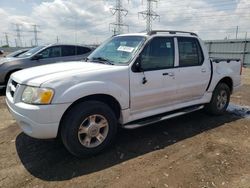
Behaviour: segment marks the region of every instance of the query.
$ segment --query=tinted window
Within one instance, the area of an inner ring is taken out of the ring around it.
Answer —
[[[44,50],[39,54],[42,54],[43,57],[41,58],[52,58],[61,57],[61,47],[59,46],[54,46],[56,47],[51,47]]]
[[[173,38],[161,37],[157,37],[150,41],[150,43],[146,45],[146,46],[142,52],[141,55],[141,65],[144,70],[154,70],[170,68],[174,67],[174,42]]]
[[[62,46],[62,56],[72,56],[76,55],[76,53],[77,47],[75,46]]]
[[[179,66],[185,67],[186,66],[195,66],[200,65],[203,63],[204,59],[198,40],[194,38],[189,38],[181,37],[179,38],[178,38],[179,56]]]
[[[91,51],[91,49],[84,47],[77,47],[77,55],[80,55],[85,54]]]
[[[22,58],[32,56],[33,55],[43,48],[45,47],[43,46],[40,46],[33,48],[24,53],[18,56]]]

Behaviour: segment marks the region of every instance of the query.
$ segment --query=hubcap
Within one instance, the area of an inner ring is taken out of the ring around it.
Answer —
[[[227,93],[225,90],[221,90],[217,97],[217,107],[220,111],[221,110],[226,106],[228,98]]]
[[[78,138],[80,143],[84,146],[88,148],[91,148],[96,147],[102,143],[105,139],[107,136],[109,127],[107,119],[104,116],[97,114],[93,115],[91,115],[84,119],[84,120],[79,127],[78,132]]]

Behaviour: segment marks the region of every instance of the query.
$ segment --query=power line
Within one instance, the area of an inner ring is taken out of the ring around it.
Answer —
[[[233,5],[237,5],[237,3],[233,2],[226,2],[228,1],[222,2],[212,2],[208,1],[210,2],[203,2],[203,4],[194,4],[192,5],[196,5],[194,6],[198,8],[200,7],[203,7],[209,5],[211,7],[224,6]],[[161,4],[166,4],[164,5],[168,4],[167,5],[174,3],[174,6],[172,6],[177,8],[181,6],[191,6],[192,4],[192,1],[187,2],[189,3],[184,3],[180,1],[181,4],[176,3],[176,1],[163,1],[165,2],[161,2]]]
[[[147,10],[139,12],[138,14],[141,15],[142,15],[142,16],[146,21],[146,31],[149,32],[152,30],[152,21],[155,20],[155,19],[160,17],[157,13],[153,11],[153,3],[157,3],[159,1],[157,0],[147,0]]]
[[[129,28],[129,26],[123,23],[123,17],[127,16],[128,12],[128,10],[124,8],[123,8],[122,4],[122,0],[116,0],[116,4],[115,8],[110,8],[110,12],[111,10],[112,15],[116,15],[116,22],[114,23],[110,23],[110,26],[113,26],[113,29],[114,35],[123,33],[123,28],[125,27]]]
[[[223,11],[227,11],[225,10],[231,11],[230,14],[244,14],[244,12],[233,12],[232,8],[228,7],[224,8],[222,8],[226,6],[224,5],[217,6],[215,7],[197,6],[193,7],[191,6],[187,7],[184,5],[174,5],[170,4],[171,5],[166,7],[167,4],[164,4],[167,2],[159,2],[158,8],[158,12],[162,15],[166,15],[170,16],[175,15],[180,15],[180,11],[181,13],[181,15],[193,15],[199,13],[203,13],[201,14],[208,13],[209,15],[207,16],[212,16],[209,13],[219,12],[220,13]],[[250,6],[246,6],[244,7],[238,8],[235,10],[248,10],[250,7]],[[189,8],[192,8],[193,11],[195,11],[195,12],[191,12],[190,13]],[[131,13],[128,15],[137,15],[132,13]],[[250,4],[246,4],[246,5],[250,5]],[[219,10],[216,9],[220,8],[219,9]],[[169,4],[169,2],[167,3]],[[216,14],[215,16],[217,16]],[[163,5],[165,6],[162,6]],[[176,12],[177,11],[179,12]]]
[[[171,8],[170,10],[166,10],[164,11],[168,13],[163,13],[163,15],[171,16],[173,15],[177,15],[179,16],[181,11],[181,15],[184,16],[185,14],[185,16],[189,15],[191,16],[195,16],[199,14],[201,14],[203,16],[208,17],[221,16],[238,15],[244,15],[248,12],[231,12],[230,15],[227,11],[226,13],[225,10],[232,10],[230,9],[225,9],[218,11],[210,10],[206,10],[205,7],[203,11],[203,9],[198,9],[199,11],[196,10],[195,12],[189,12],[184,8],[182,9],[178,9],[178,12],[177,12],[174,10],[173,12]],[[238,8],[237,10],[241,11],[244,10],[248,10],[249,8],[245,7],[247,8]],[[221,13],[227,14],[229,15],[221,15]],[[216,12],[217,14],[214,15],[210,15]]]

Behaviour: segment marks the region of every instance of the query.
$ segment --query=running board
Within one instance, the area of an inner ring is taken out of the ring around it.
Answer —
[[[161,115],[150,117],[152,118],[145,118],[141,120],[134,121],[124,125],[123,128],[128,129],[135,129],[141,127],[142,127],[155,123],[172,118],[186,114],[199,110],[203,109],[204,107],[204,105],[200,105],[202,106],[195,106],[186,108],[176,111],[173,112],[175,113],[171,113],[171,112],[166,114],[166,113]]]

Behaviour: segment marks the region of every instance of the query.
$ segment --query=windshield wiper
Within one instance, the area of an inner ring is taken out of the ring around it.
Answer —
[[[114,65],[111,60],[101,57],[93,57],[91,60],[95,62],[99,62],[105,64]]]

